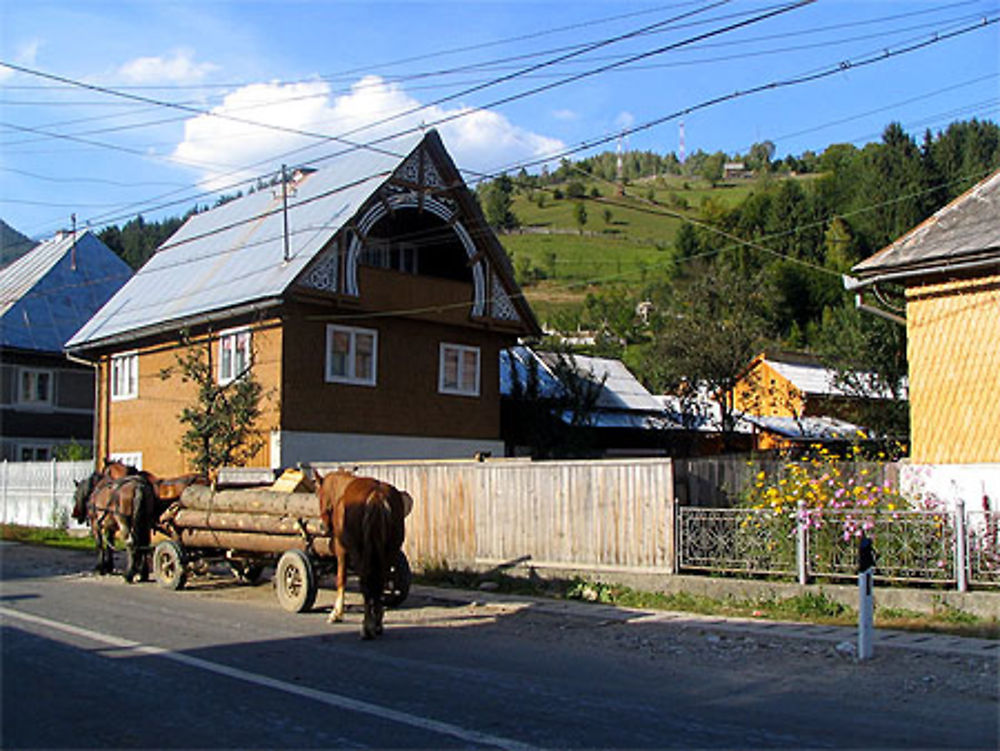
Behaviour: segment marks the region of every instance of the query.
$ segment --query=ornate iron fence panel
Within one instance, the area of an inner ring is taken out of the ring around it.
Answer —
[[[723,509],[680,507],[678,517],[678,564],[681,569],[760,574],[793,574],[795,570],[795,519],[775,518],[772,513],[746,509]]]
[[[1000,585],[1000,511],[971,511],[966,514],[967,554],[970,584]]]
[[[824,511],[820,526],[814,518],[808,529],[808,571],[810,575],[851,578],[857,575],[858,545],[862,533],[872,540],[876,555],[876,575],[879,579],[934,582],[956,581],[954,552],[956,538],[953,514],[945,512],[907,511],[875,513],[867,509]]]

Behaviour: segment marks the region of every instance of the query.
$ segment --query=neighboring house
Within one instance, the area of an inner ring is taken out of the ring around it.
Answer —
[[[726,162],[723,167],[723,179],[727,180],[736,179],[747,179],[753,177],[753,171],[746,168],[745,162]]]
[[[687,455],[697,435],[669,417],[656,397],[650,394],[620,360],[537,351],[519,345],[503,353],[501,361],[501,388],[504,398],[504,433],[508,455],[524,455],[552,449],[553,455],[606,456],[648,456]],[[540,446],[546,439],[555,446]]]
[[[98,448],[102,454],[122,456],[159,474],[178,473],[190,465],[178,448],[183,429],[177,415],[196,400],[193,384],[183,382],[175,370],[177,355],[194,346],[211,353],[219,387],[239,378],[248,366],[264,389],[263,414],[256,426],[268,439],[250,464],[278,468],[301,462],[473,456],[478,451],[501,453],[499,351],[541,331],[514,280],[510,263],[435,131],[369,148],[347,149],[324,163],[324,169],[296,172],[294,179],[191,217],[118,294],[71,339],[70,351],[99,365],[100,383]]]
[[[755,448],[762,450],[790,447],[804,443],[842,444],[868,440],[868,430],[855,422],[861,399],[855,394],[846,390],[839,384],[837,372],[822,365],[816,358],[804,353],[768,351],[756,356],[739,377],[733,396],[734,409],[755,429]],[[873,394],[866,397],[867,401],[888,398],[883,394]]]
[[[846,286],[857,293],[860,308],[885,313],[864,303],[863,294],[872,290],[884,298],[894,285],[905,287],[905,321],[892,313],[888,314],[906,325],[908,346],[911,460],[915,464],[975,464],[1000,462],[1000,170],[991,175],[887,247],[854,267],[855,279],[845,279]]]
[[[93,437],[94,371],[90,366],[68,360],[63,351],[64,343],[131,277],[132,269],[89,231],[78,234],[61,232],[0,270],[0,423],[2,427],[2,458],[12,460],[48,460],[56,447],[74,442],[89,449]]]

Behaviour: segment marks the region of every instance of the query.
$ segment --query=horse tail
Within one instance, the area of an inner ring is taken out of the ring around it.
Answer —
[[[391,508],[385,486],[379,486],[369,492],[365,500],[364,512],[362,520],[362,536],[363,540],[362,567],[363,578],[368,581],[369,595],[374,596],[380,595],[387,569],[386,560],[386,550],[390,528]]]

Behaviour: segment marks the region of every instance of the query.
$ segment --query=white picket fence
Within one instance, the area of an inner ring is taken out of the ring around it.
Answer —
[[[93,461],[60,462],[54,460],[46,462],[11,462],[4,460],[0,466],[0,496],[2,500],[0,523],[39,527],[82,528],[71,517],[75,482],[89,476],[93,470]]]

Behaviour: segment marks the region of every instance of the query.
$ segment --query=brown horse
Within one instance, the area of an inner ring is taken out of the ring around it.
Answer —
[[[73,518],[82,523],[88,520],[98,553],[97,571],[102,574],[112,573],[113,569],[113,546],[116,533],[120,534],[126,546],[127,564],[124,575],[126,582],[131,583],[137,572],[144,580],[148,575],[148,552],[156,505],[156,497],[150,482],[140,475],[129,475],[116,479],[107,474],[95,472],[85,480],[78,482],[74,495]]]
[[[205,485],[210,484],[209,478],[201,474],[193,473],[167,478],[161,478],[150,472],[136,469],[135,467],[116,460],[105,459],[104,474],[116,479],[133,476],[142,476],[151,484],[157,500],[154,516],[154,524],[160,516],[174,501],[179,500],[185,488],[192,484]]]
[[[365,604],[361,638],[370,639],[382,634],[384,609],[382,595],[389,569],[398,559],[405,535],[406,502],[401,492],[387,483],[337,470],[323,477],[316,471],[317,493],[320,504],[320,514],[324,528],[332,537],[337,563],[336,583],[337,596],[329,621],[342,621],[347,571],[349,563],[358,573]]]

